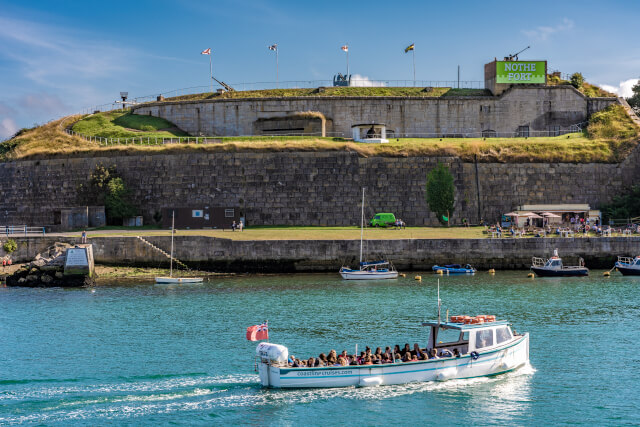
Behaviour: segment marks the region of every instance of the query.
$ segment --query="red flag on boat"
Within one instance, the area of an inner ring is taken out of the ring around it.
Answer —
[[[254,325],[247,328],[246,335],[247,340],[252,341],[264,340],[268,340],[268,326],[266,321],[259,325]]]

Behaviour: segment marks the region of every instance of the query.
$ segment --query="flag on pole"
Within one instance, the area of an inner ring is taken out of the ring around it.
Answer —
[[[277,44],[273,44],[273,45],[268,46],[268,49],[272,51],[276,51],[277,49]]]
[[[247,340],[251,341],[266,340],[268,339],[268,325],[266,321],[259,325],[254,325],[247,328],[246,335]]]
[[[206,49],[200,53],[203,55],[211,55],[211,48],[208,48]]]
[[[415,45],[413,42],[412,44],[406,47],[404,51],[406,53],[415,49]]]
[[[343,45],[342,47],[341,45],[341,50],[346,51],[344,52],[348,52],[348,45]]]

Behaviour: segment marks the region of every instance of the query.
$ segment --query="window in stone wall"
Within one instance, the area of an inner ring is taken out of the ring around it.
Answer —
[[[235,210],[233,209],[225,209],[225,218],[233,218],[235,215]]]
[[[490,113],[490,106],[485,105],[481,105],[480,108],[480,112],[483,113]]]
[[[482,136],[485,138],[495,138],[497,135],[496,131],[488,129],[482,131]]]
[[[517,130],[517,137],[529,137],[529,126],[519,126]]]
[[[561,132],[560,129],[562,128],[559,126],[550,126],[549,129],[549,136],[560,136]]]

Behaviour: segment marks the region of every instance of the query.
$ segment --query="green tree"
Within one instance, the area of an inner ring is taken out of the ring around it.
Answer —
[[[17,249],[17,242],[13,239],[9,239],[4,243],[3,247],[4,251],[8,254],[10,254],[16,251]]]
[[[426,191],[426,200],[432,212],[434,212],[441,223],[449,225],[450,215],[454,212],[455,192],[454,179],[448,167],[443,164],[438,163],[436,167],[427,174]]]
[[[108,180],[105,197],[105,205],[106,215],[110,222],[115,223],[121,223],[123,218],[134,216],[136,213],[136,209],[130,202],[130,192],[126,187],[124,181],[119,177]]]
[[[578,89],[582,86],[584,82],[584,78],[582,74],[577,72],[573,74],[572,75],[570,81],[573,86]]]
[[[640,116],[640,79],[639,79],[636,84],[632,87],[633,95],[629,98],[626,99],[629,104],[637,115]]]
[[[625,194],[619,196],[615,196],[611,202],[600,207],[603,217],[603,223],[608,223],[609,219],[626,219],[640,216],[640,186],[634,186]]]

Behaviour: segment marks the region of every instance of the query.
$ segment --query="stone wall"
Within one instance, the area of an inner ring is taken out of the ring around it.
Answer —
[[[261,128],[253,123],[307,111],[321,112],[326,118],[328,135],[351,137],[351,125],[363,123],[383,123],[397,136],[427,136],[456,135],[474,133],[479,134],[485,131],[512,134],[521,126],[529,126],[531,132],[552,130],[557,127],[564,128],[587,120],[588,115],[618,101],[617,98],[588,98],[571,86],[547,86],[525,85],[510,88],[499,96],[443,97],[343,97],[322,96],[242,99],[221,99],[190,101],[150,103],[134,107],[135,114],[152,115],[167,119],[192,135],[220,136],[252,135]]]
[[[603,238],[441,239],[367,240],[367,250],[370,257],[387,256],[399,270],[427,271],[435,264],[453,263],[469,263],[480,269],[528,269],[531,264],[531,256],[548,257],[557,249],[567,265],[576,264],[578,257],[584,258],[589,268],[611,268],[618,255],[625,256],[637,255],[640,244],[640,237],[614,237]],[[175,237],[175,257],[193,268],[198,267],[220,272],[296,272],[311,271],[336,272],[342,264],[356,266],[359,253],[359,240],[332,240],[310,241],[303,240],[263,241],[244,241],[197,236],[179,236]],[[134,237],[95,237],[88,240],[93,246],[95,263],[109,265],[168,266],[168,259]],[[30,262],[36,254],[52,246],[55,242],[78,243],[80,239],[53,237],[15,237],[19,249],[11,255],[14,262]],[[159,248],[170,251],[170,236],[145,238]],[[0,256],[6,255],[0,245]]]
[[[620,164],[526,164],[468,163],[452,157],[361,157],[354,152],[218,153],[199,153],[172,155],[147,155],[95,158],[74,158],[0,163],[0,224],[40,226],[55,224],[57,215],[63,208],[78,206],[77,187],[86,182],[97,165],[115,166],[131,190],[134,201],[147,224],[152,223],[154,214],[166,208],[238,207],[249,225],[359,225],[361,188],[366,187],[366,215],[371,216],[376,212],[393,212],[410,225],[436,225],[437,221],[425,202],[426,174],[440,162],[447,164],[455,177],[456,201],[452,222],[456,224],[466,217],[473,223],[482,219],[496,221],[500,215],[521,204],[587,203],[596,208],[635,183],[640,175],[640,148],[636,150]]]
[[[612,238],[476,239],[459,239],[367,240],[367,246],[370,256],[387,256],[399,270],[429,271],[434,264],[456,263],[469,264],[481,269],[529,269],[532,256],[550,257],[556,248],[567,265],[576,265],[579,256],[584,258],[587,266],[593,268],[611,268],[618,255],[637,255],[640,237],[616,237]],[[196,236],[178,236],[175,240],[175,257],[194,268],[199,267],[221,272],[293,272],[312,271],[337,272],[341,265],[357,265],[359,250],[359,240],[331,241],[290,240],[286,241],[243,241]],[[157,266],[167,264],[167,258],[156,253],[137,239],[124,238],[92,238],[97,263],[108,264],[129,264]],[[170,237],[147,237],[153,244],[167,251],[170,246]]]

